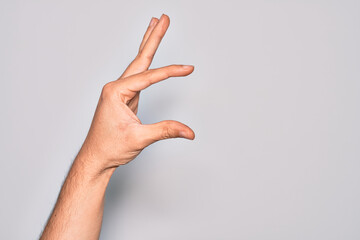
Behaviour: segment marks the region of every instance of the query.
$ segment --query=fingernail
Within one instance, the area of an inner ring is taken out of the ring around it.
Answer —
[[[191,65],[183,65],[182,67],[184,68],[182,69],[189,70],[193,68],[195,67]]]
[[[166,15],[163,13],[160,18],[161,21],[164,17]]]
[[[155,18],[153,16],[150,22],[149,26],[153,26],[155,23]]]

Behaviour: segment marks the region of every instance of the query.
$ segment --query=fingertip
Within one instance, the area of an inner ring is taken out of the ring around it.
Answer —
[[[193,72],[194,70],[194,66],[192,65],[183,65],[183,68],[188,71],[189,71],[189,74]]]
[[[160,18],[160,21],[162,19],[169,22],[170,20],[169,16],[163,13]]]
[[[194,66],[192,65],[182,65],[182,69],[186,72],[186,76],[187,75],[191,74],[194,70]]]
[[[149,25],[151,27],[154,25],[155,19],[156,18],[152,17],[150,22]]]
[[[170,19],[166,14],[162,14],[159,20],[159,24],[160,22],[165,28],[166,29],[169,27],[170,23]]]
[[[150,27],[152,27],[156,25],[159,21],[159,19],[155,17],[152,17],[150,24]]]
[[[193,130],[191,130],[191,132],[189,140],[194,140],[195,138],[195,134]]]
[[[179,132],[180,137],[185,138],[190,140],[194,140],[195,138],[195,134],[193,130],[189,128],[187,130],[183,130]]]

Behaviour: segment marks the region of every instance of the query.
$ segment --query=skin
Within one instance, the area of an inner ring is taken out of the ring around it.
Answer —
[[[62,187],[53,211],[44,230],[40,239],[73,239],[82,240],[99,239],[103,215],[105,192],[110,179],[116,168],[133,160],[144,148],[153,143],[160,140],[179,137],[193,140],[195,135],[192,129],[180,122],[169,120],[163,121],[153,124],[142,124],[137,115],[140,92],[153,84],[171,77],[186,76],[193,72],[194,67],[190,65],[171,65],[155,69],[149,69],[151,62],[158,47],[169,26],[170,21],[168,16],[163,14],[160,19],[152,18],[139,48],[138,54],[124,72],[119,79],[108,83],[104,86],[87,136],[80,150],[71,167]]]

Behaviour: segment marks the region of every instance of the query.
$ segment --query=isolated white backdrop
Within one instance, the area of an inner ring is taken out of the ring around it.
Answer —
[[[0,4],[0,90],[0,151],[1,167],[0,184],[1,194],[0,215],[0,239],[37,239],[54,204],[63,180],[87,133],[102,86],[118,77],[135,55],[150,18],[165,13],[171,17],[170,27],[157,53],[152,68],[172,64],[195,64],[195,71],[190,77],[169,79],[151,87],[141,93],[139,117],[145,124],[174,118],[191,126],[197,134],[194,142],[180,139],[159,142],[144,150],[138,158],[117,170],[107,190],[105,211],[101,239],[191,239],[195,240],[242,239],[360,239],[360,126],[360,67],[360,1],[208,1],[158,1],[135,0],[131,1],[38,1],[2,0]]]

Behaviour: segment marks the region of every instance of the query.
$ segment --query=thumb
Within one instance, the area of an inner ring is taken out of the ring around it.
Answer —
[[[157,141],[165,139],[174,138],[184,138],[192,140],[195,138],[195,134],[192,129],[184,124],[177,121],[170,120],[167,120],[152,124],[142,125],[143,127],[143,134],[144,144],[147,146]]]

